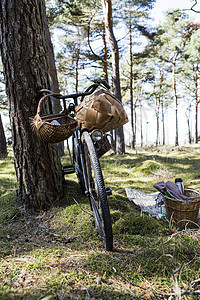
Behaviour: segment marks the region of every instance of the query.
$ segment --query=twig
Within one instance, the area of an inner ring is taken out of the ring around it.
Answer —
[[[180,266],[175,270],[173,272],[174,275],[179,272],[182,268],[184,264],[184,262],[182,262]]]
[[[171,240],[178,235],[185,234],[190,234],[188,233],[192,234],[190,233],[200,230],[198,229],[183,229],[182,231],[178,231],[178,232],[172,234],[170,238],[165,242],[162,244],[165,245],[166,244]]]
[[[80,204],[79,204],[75,198],[73,198],[74,201],[81,209],[83,211],[87,214],[93,217],[93,214],[90,213],[83,209]]]
[[[20,213],[21,212],[17,212],[12,218],[7,221],[6,221],[2,224],[6,224],[12,222]]]
[[[168,243],[168,242],[178,235],[182,233],[182,231],[179,231],[175,233],[171,235],[171,236],[167,241],[162,244],[164,245]]]
[[[167,297],[169,298],[173,296],[176,296],[176,293],[165,293],[154,291],[150,289],[145,288],[135,283],[130,281],[120,273],[113,267],[114,272],[116,273],[127,282],[132,285],[146,291],[152,292],[155,295],[163,297]],[[200,290],[196,290],[192,291],[190,289],[196,284],[200,282],[200,279],[197,279],[189,283],[188,288],[184,290],[180,290],[181,294],[181,296],[187,294],[189,294],[200,295]],[[178,272],[180,269],[179,267]],[[177,271],[173,272],[176,273],[176,272]]]
[[[135,283],[130,281],[120,273],[113,267],[113,269],[115,272],[116,273],[122,278],[130,284],[143,290],[151,292],[156,295],[163,297],[170,297],[175,295],[175,293],[170,293],[170,294],[158,292],[154,291],[150,289],[145,288]]]
[[[190,294],[200,295],[200,290],[196,290],[192,291],[190,290],[195,284],[200,283],[200,279],[196,279],[196,280],[190,282],[190,284],[189,284],[187,289],[182,291],[181,294],[181,295]]]
[[[197,279],[193,281],[189,284],[189,287],[191,287],[197,283],[200,283],[200,279]]]
[[[87,295],[87,299],[91,299],[90,294],[87,288],[85,286],[84,290],[85,288]]]

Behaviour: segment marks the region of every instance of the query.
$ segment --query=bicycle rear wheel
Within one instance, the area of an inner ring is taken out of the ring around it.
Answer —
[[[97,153],[90,134],[85,130],[82,135],[83,149],[85,160],[85,167],[88,186],[89,193],[89,197],[91,208],[93,212],[96,226],[98,232],[101,238],[105,248],[108,252],[113,250],[113,240],[112,227],[110,213],[107,196],[101,169]]]

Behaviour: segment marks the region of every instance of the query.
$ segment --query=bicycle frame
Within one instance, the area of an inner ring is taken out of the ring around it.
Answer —
[[[77,127],[74,133],[73,134],[72,138],[73,142],[73,152],[76,151],[77,151],[77,158],[81,157],[80,158],[81,162],[81,169],[80,171],[80,166],[78,162],[73,158],[74,168],[76,172],[77,176],[77,177],[82,176],[83,176],[84,184],[84,194],[88,195],[89,191],[88,189],[88,185],[86,177],[85,167],[84,162],[84,158],[82,148],[81,135],[82,133],[80,127],[77,126]],[[76,157],[76,153],[74,156]]]

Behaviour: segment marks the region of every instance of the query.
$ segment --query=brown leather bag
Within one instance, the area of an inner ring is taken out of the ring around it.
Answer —
[[[104,133],[108,132],[121,126],[128,122],[128,118],[126,113],[120,101],[113,95],[109,91],[104,89],[100,89],[100,90],[94,93],[90,97],[86,98],[75,108],[76,112],[76,118],[78,123],[81,128],[87,128],[90,132],[94,129],[100,129]]]

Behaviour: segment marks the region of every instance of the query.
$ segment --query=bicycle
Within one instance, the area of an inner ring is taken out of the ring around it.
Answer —
[[[64,167],[64,174],[76,173],[79,185],[82,193],[88,196],[90,207],[93,213],[96,227],[106,251],[113,251],[113,240],[112,225],[109,206],[107,196],[112,193],[111,189],[105,187],[104,180],[97,152],[97,144],[104,134],[99,130],[95,130],[89,133],[89,130],[81,128],[77,125],[72,135],[72,156],[68,145],[68,148],[71,164]],[[109,85],[103,80],[95,80],[93,84],[82,93],[78,93],[66,95],[54,95],[55,98],[64,99],[73,99],[73,103],[68,104],[68,111],[69,115],[75,118],[75,108],[78,104],[78,97],[82,101],[84,97],[90,95],[100,86],[109,89]],[[39,93],[47,93],[52,94],[53,92],[43,88]]]

